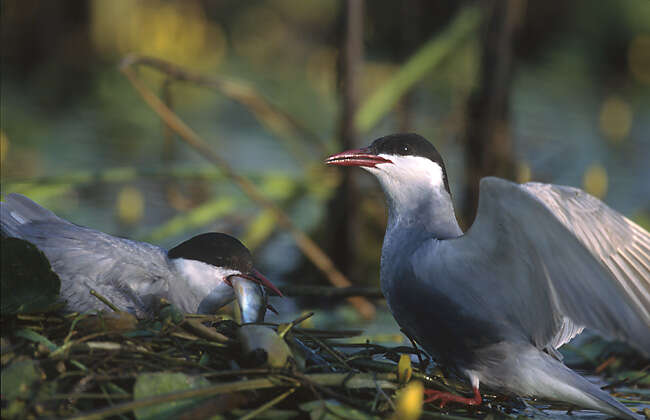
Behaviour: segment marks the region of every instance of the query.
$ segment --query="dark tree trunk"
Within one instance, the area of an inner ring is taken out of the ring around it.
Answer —
[[[342,106],[342,111],[339,130],[341,150],[345,150],[357,147],[358,141],[358,135],[355,123],[355,115],[358,107],[359,97],[359,75],[362,70],[363,54],[363,22],[364,4],[363,0],[349,0],[345,2],[344,21],[344,36],[341,40],[340,77],[340,87]],[[356,258],[356,242],[359,218],[356,179],[356,171],[342,171],[342,181],[331,206],[330,221],[333,228],[331,240],[331,254],[336,265],[348,278],[355,278],[353,269]]]
[[[478,204],[479,182],[481,178],[490,175],[513,179],[515,175],[515,165],[512,154],[512,143],[510,134],[509,109],[510,88],[514,73],[514,42],[517,29],[522,21],[525,8],[525,0],[494,0],[485,3],[487,17],[483,32],[481,67],[478,86],[469,98],[464,142],[465,146],[466,174],[465,200],[463,207],[461,224],[467,227],[473,222]]]

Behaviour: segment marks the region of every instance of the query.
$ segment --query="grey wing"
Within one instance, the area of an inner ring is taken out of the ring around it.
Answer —
[[[444,242],[444,265],[461,264],[458,259],[470,260],[483,271],[482,276],[487,282],[475,282],[471,285],[477,293],[498,294],[487,306],[500,310],[540,347],[556,348],[567,342],[586,327],[595,329],[606,336],[627,341],[645,354],[650,354],[650,235],[643,229],[595,198],[578,189],[547,184],[531,183],[520,185],[496,178],[485,178],[481,183],[478,215],[474,224],[464,237]],[[495,259],[503,263],[496,266]]]
[[[102,232],[75,225],[58,217],[53,213],[21,195],[10,193],[0,205],[0,218],[3,235],[22,238],[32,243],[44,252],[62,282],[61,295],[67,302],[67,310],[82,311],[93,309],[106,309],[105,305],[89,294],[90,289],[94,289],[122,309],[137,313],[146,312],[146,305],[140,297],[162,291],[170,274],[165,250],[152,245],[115,237]]]

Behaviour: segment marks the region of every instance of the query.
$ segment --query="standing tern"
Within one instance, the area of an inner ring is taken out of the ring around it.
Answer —
[[[61,279],[61,296],[66,302],[66,310],[78,312],[104,308],[103,303],[89,294],[91,288],[106,297],[119,308],[138,315],[150,313],[157,298],[164,298],[186,313],[210,314],[235,298],[246,299],[247,320],[263,318],[266,308],[266,296],[253,286],[245,284],[252,282],[265,286],[281,296],[280,291],[254,267],[250,252],[239,240],[224,233],[205,233],[194,237],[167,251],[151,244],[115,237],[99,231],[79,226],[64,220],[21,194],[8,194],[0,205],[0,230],[3,236],[14,237],[29,241],[39,248],[49,260],[53,270]],[[264,309],[257,308],[257,300],[264,303]],[[254,294],[246,297],[246,292]]]
[[[443,160],[432,144],[418,134],[395,134],[377,139],[367,148],[339,153],[326,159],[327,165],[360,166],[377,177],[385,194],[388,208],[388,222],[381,254],[381,289],[398,324],[428,352],[469,379],[475,396],[468,398],[428,389],[428,401],[480,404],[479,384],[516,395],[562,401],[627,419],[639,418],[608,394],[565,366],[557,349],[588,327],[608,337],[627,341],[646,356],[650,355],[650,234],[588,193],[575,188],[539,183],[517,184],[489,176],[481,181],[478,213],[474,225],[464,234],[457,223]]]

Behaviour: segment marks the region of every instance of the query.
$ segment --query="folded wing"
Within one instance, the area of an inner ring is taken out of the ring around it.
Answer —
[[[44,252],[54,270],[62,280],[61,295],[67,301],[69,310],[82,311],[98,308],[105,309],[104,305],[88,294],[91,288],[104,295],[123,309],[138,313],[145,309],[139,297],[146,293],[150,293],[157,283],[162,287],[169,276],[168,264],[165,251],[152,245],[115,237],[96,230],[85,228],[64,220],[20,194],[8,194],[0,205],[0,220],[3,235],[21,238],[31,242]]]

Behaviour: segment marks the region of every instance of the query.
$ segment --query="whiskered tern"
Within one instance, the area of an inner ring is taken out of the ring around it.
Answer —
[[[648,357],[650,353],[650,235],[642,228],[580,189],[541,183],[518,184],[492,177],[481,179],[478,213],[474,225],[464,234],[457,223],[444,164],[441,156],[430,142],[416,134],[394,134],[376,140],[367,148],[339,153],[325,160],[328,165],[359,166],[377,177],[385,194],[388,208],[388,222],[381,254],[381,287],[397,323],[427,351],[468,379],[475,392],[471,398],[429,390],[427,400],[481,404],[480,384],[506,393],[562,401],[627,419],[639,418],[614,398],[564,365],[557,349],[588,327],[608,337],[626,341]]]
[[[119,308],[140,315],[150,313],[156,298],[165,298],[184,312],[209,314],[238,297],[245,322],[261,321],[266,311],[266,298],[257,285],[268,287],[279,295],[280,291],[254,267],[252,257],[248,249],[237,239],[224,233],[206,233],[193,237],[168,251],[150,244],[116,237],[68,222],[24,196],[19,194],[8,194],[0,204],[0,230],[3,236],[14,237],[29,241],[39,248],[49,260],[53,270],[61,279],[61,297],[65,300],[67,311],[85,311],[104,308],[104,304],[89,294],[91,288],[106,297]]]

